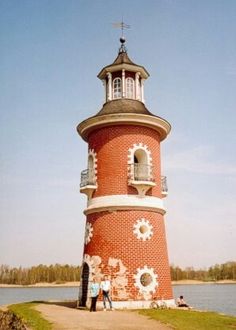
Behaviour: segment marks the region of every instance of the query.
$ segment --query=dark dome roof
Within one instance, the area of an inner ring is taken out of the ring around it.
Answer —
[[[145,106],[142,102],[136,100],[130,99],[119,99],[111,101],[105,103],[102,109],[95,115],[98,116],[110,114],[127,113],[132,113],[149,115],[154,116]]]
[[[119,53],[117,57],[112,64],[113,65],[125,63],[130,64],[137,66],[137,64],[133,63],[128,56],[129,55],[125,52],[120,52],[122,53]]]

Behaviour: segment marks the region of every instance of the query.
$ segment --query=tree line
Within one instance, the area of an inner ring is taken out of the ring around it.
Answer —
[[[69,264],[63,265],[57,264],[48,266],[40,264],[40,265],[28,268],[18,267],[19,268],[13,267],[13,268],[7,265],[0,265],[0,284],[8,284],[29,285],[34,284],[42,282],[53,283],[60,283],[78,281],[80,280],[80,267],[76,266],[68,265]]]
[[[177,266],[171,265],[170,269],[171,271],[171,278],[173,281],[184,280],[195,280],[208,281],[231,280],[236,280],[236,262],[231,261],[223,264],[217,264],[208,268],[209,269],[202,269],[196,270],[192,267],[188,267],[184,269],[181,269],[181,268]]]
[[[9,284],[28,285],[42,282],[53,283],[59,283],[79,281],[80,279],[80,272],[81,268],[80,266],[64,265],[57,264],[48,266],[40,264],[40,265],[28,268],[18,267],[18,268],[5,265],[0,265],[0,284]],[[187,267],[183,270],[178,266],[170,265],[171,278],[173,281],[184,280],[218,281],[221,280],[236,280],[236,262],[227,262],[223,264],[217,264],[206,269],[199,269],[197,270],[192,267]]]

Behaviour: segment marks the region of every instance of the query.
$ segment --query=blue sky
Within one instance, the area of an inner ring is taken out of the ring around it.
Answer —
[[[87,166],[87,146],[76,133],[76,124],[99,111],[104,99],[102,83],[96,77],[101,68],[113,62],[118,52],[120,31],[113,28],[111,23],[120,21],[123,16],[126,23],[131,25],[131,29],[125,31],[129,56],[134,62],[144,66],[151,75],[145,85],[146,105],[151,112],[168,120],[172,125],[172,133],[162,145],[162,173],[168,177],[169,195],[165,202],[167,210],[166,225],[170,262],[180,266],[208,267],[214,264],[236,259],[236,156],[235,152],[236,132],[236,2],[219,0],[194,1],[188,0],[125,1],[91,0],[82,1],[64,0],[0,1],[0,113],[1,187],[0,210],[0,262],[11,266],[59,263],[81,264],[85,219],[82,211],[86,206],[86,197],[79,193],[80,173]]]

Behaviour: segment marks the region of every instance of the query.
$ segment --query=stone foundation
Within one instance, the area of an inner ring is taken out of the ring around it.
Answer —
[[[147,309],[151,308],[151,305],[152,301],[147,301],[143,300],[137,301],[130,300],[128,301],[116,301],[112,302],[113,308],[116,309]],[[176,307],[175,300],[173,299],[168,300],[156,301],[160,304],[164,302],[164,303],[168,308],[172,308]],[[103,309],[103,303],[102,301],[98,301],[97,303],[97,307]],[[109,304],[110,303],[106,302],[107,309],[109,309]]]

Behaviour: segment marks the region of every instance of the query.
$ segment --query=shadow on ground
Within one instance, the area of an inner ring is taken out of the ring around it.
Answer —
[[[61,306],[73,309],[78,309],[87,310],[87,308],[85,308],[81,307],[77,308],[77,300],[73,301],[32,301],[31,303],[43,304],[48,305],[54,305]]]

